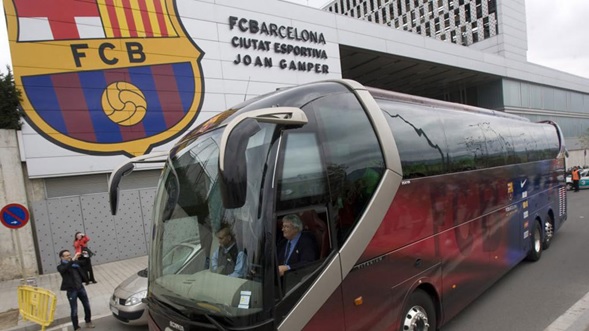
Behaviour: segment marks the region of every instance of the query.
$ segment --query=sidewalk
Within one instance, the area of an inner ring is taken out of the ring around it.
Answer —
[[[105,316],[110,314],[109,301],[116,286],[131,275],[146,267],[148,263],[146,256],[130,259],[98,265],[92,266],[97,284],[92,284],[85,287],[88,293],[93,317]],[[70,322],[70,308],[64,292],[60,291],[61,277],[59,273],[55,272],[50,274],[41,275],[36,278],[38,287],[49,290],[56,294],[57,298],[57,303],[54,317],[54,321],[50,327]],[[0,313],[6,312],[11,310],[18,309],[17,292],[17,288],[21,283],[21,279],[2,282],[0,282]],[[5,323],[0,325],[0,330],[21,331],[35,331],[40,330],[40,325],[28,321],[24,321],[20,315],[18,315],[18,321],[14,320],[7,322],[12,322],[8,329],[2,327]],[[81,303],[78,308],[81,309]],[[5,318],[11,318],[10,315]]]

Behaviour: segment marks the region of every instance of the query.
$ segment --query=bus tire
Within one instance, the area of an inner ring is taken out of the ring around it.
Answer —
[[[542,245],[543,247],[542,239],[542,235],[539,221],[533,221],[530,231],[530,235],[531,245],[528,253],[526,259],[533,262],[537,261],[541,258],[542,252]]]
[[[402,316],[402,323],[400,331],[437,331],[437,320],[435,307],[430,296],[424,291],[420,289],[416,289],[411,295],[404,310],[404,314]]]
[[[550,246],[554,235],[554,221],[551,215],[547,215],[544,224],[544,236],[543,240],[542,247],[543,250],[547,250]]]

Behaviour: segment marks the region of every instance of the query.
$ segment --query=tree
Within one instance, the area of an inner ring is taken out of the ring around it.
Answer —
[[[0,73],[0,129],[13,129],[18,130],[21,128],[22,124],[20,120],[23,115],[23,113],[19,106],[21,99],[21,92],[16,87],[12,73],[9,66],[6,66],[8,73]]]

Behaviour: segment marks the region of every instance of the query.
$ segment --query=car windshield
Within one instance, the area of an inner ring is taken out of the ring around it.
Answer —
[[[247,170],[247,190],[245,204],[239,208],[229,209],[223,207],[219,176],[219,147],[223,128],[202,134],[171,156],[162,173],[157,193],[154,212],[154,242],[150,256],[150,293],[156,298],[162,298],[176,305],[203,311],[208,315],[233,316],[246,316],[262,310],[262,282],[264,250],[263,226],[259,215],[262,179],[271,138],[276,126],[272,124],[261,124],[262,129],[249,139],[246,150]]]

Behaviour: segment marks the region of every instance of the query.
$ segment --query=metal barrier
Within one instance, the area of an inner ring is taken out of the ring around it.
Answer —
[[[26,285],[18,287],[18,304],[20,313],[24,319],[29,320],[42,326],[42,331],[53,322],[57,298],[55,294],[48,290]]]

